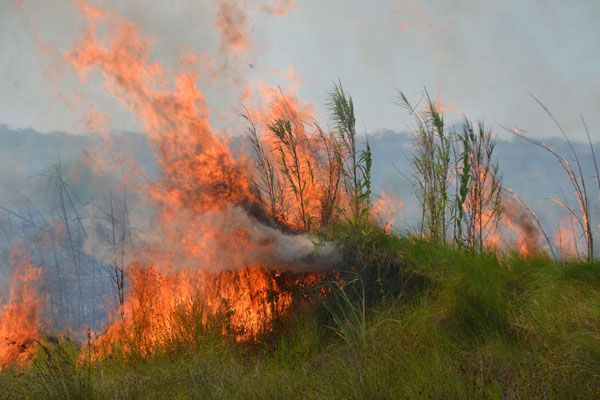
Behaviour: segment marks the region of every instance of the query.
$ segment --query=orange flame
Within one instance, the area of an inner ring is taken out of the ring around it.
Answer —
[[[130,266],[129,293],[122,308],[122,318],[115,319],[94,345],[100,349],[99,358],[118,347],[127,353],[137,351],[146,356],[159,346],[184,338],[192,339],[216,318],[225,319],[216,324],[239,339],[253,339],[303,298],[289,288],[311,286],[324,277],[324,272],[309,272],[331,266],[340,256],[328,245],[317,248],[308,234],[286,234],[301,226],[296,212],[301,206],[314,221],[323,220],[319,214],[325,195],[325,183],[329,177],[323,163],[323,143],[318,130],[311,125],[313,107],[299,103],[293,96],[301,82],[291,66],[286,76],[292,83],[287,93],[264,85],[259,88],[264,101],[272,106],[270,113],[257,113],[262,127],[278,118],[290,121],[297,146],[294,151],[300,165],[297,180],[307,182],[302,201],[294,196],[289,185],[284,185],[282,208],[270,216],[257,205],[259,200],[251,184],[251,165],[245,157],[233,158],[224,135],[210,126],[210,110],[198,85],[203,76],[193,68],[201,63],[210,71],[212,62],[189,52],[179,58],[182,70],[170,80],[171,69],[153,60],[153,43],[142,35],[138,26],[113,10],[106,10],[75,0],[87,24],[80,41],[63,57],[82,81],[99,72],[103,77],[106,91],[120,101],[136,116],[139,127],[153,148],[162,177],[154,182],[135,183],[133,190],[146,199],[152,211],[146,218],[139,242],[127,257]],[[25,353],[21,348],[30,349],[40,326],[37,316],[40,304],[32,288],[39,274],[37,269],[27,269],[28,280],[13,285],[10,304],[2,311],[2,334],[17,311],[29,321],[19,321],[20,329],[6,346],[7,360],[11,361]],[[232,52],[234,56],[251,46],[244,7],[255,2],[224,0],[217,3],[216,27],[221,39],[220,52]],[[88,106],[82,124],[86,130],[108,130],[111,124],[111,118]],[[294,1],[278,0],[275,4],[259,7],[258,11],[282,15],[296,6]],[[282,148],[271,134],[260,137],[273,154],[288,158],[291,152]],[[243,98],[252,101],[253,89],[244,79],[232,80],[246,88]],[[88,160],[101,160],[90,153]]]
[[[540,241],[540,233],[529,216],[524,210],[520,208],[514,200],[505,197],[503,205],[502,217],[505,225],[517,234],[517,239],[515,245],[515,247],[520,254],[525,255],[541,254]]]
[[[234,158],[225,139],[210,126],[208,105],[198,88],[199,74],[194,71],[179,72],[170,83],[161,64],[152,61],[152,44],[142,36],[137,26],[114,12],[85,12],[89,25],[80,41],[65,57],[83,81],[96,69],[104,76],[106,90],[120,100],[136,115],[139,126],[153,146],[162,174],[160,179],[140,188],[156,211],[151,232],[141,233],[143,244],[136,250],[137,262],[131,272],[131,287],[122,318],[113,322],[96,344],[109,352],[120,342],[125,352],[139,351],[144,355],[181,334],[180,315],[202,315],[200,326],[216,315],[226,314],[227,325],[241,340],[255,337],[264,327],[265,322],[285,313],[295,300],[284,288],[291,283],[307,284],[319,279],[321,273],[277,272],[281,269],[306,269],[305,259],[316,251],[308,235],[286,235],[278,228],[282,225],[254,211],[257,200],[250,186],[250,168],[246,158]],[[305,205],[309,213],[316,214],[322,194],[319,177],[321,172],[314,154],[318,149],[305,124],[310,108],[301,106],[290,97],[276,95],[273,99],[273,114],[261,116],[263,123],[280,117],[289,120],[299,141],[298,155],[302,169],[300,180],[312,178],[306,189]],[[217,25],[227,48],[239,52],[249,43],[245,35],[245,17],[237,2],[220,2]],[[289,212],[293,213],[298,203],[287,187],[284,191]],[[331,261],[337,258],[331,249],[320,249]],[[274,151],[277,147],[272,136],[263,138]],[[286,222],[297,227],[297,216],[292,215]],[[323,259],[317,267],[324,267],[329,261]],[[195,335],[193,329],[182,336]],[[108,31],[106,38],[99,34]]]
[[[259,332],[267,331],[276,318],[282,318],[297,298],[293,297],[292,290],[300,286],[305,288],[315,284],[322,275],[303,273],[295,275],[270,271],[261,267],[249,267],[239,271],[224,271],[214,274],[195,269],[163,274],[155,267],[145,267],[139,266],[132,271],[132,287],[123,319],[113,323],[94,345],[100,358],[118,347],[125,355],[134,352],[146,357],[162,345],[181,341],[188,342],[203,334],[208,329],[221,329],[223,334],[230,335],[237,340],[253,339]]]
[[[10,364],[23,364],[37,349],[36,341],[40,327],[39,313],[41,305],[41,300],[38,294],[38,284],[41,274],[41,269],[32,266],[30,258],[22,247],[14,247],[11,252],[10,261],[13,271],[10,280],[10,293],[7,304],[2,306],[0,313],[0,369]]]
[[[389,232],[400,212],[404,204],[399,199],[396,193],[392,192],[387,193],[382,189],[380,198],[372,205],[371,212],[371,216],[384,227],[385,232]]]
[[[577,242],[574,224],[571,218],[568,216],[559,221],[557,228],[554,235],[554,241],[560,255],[561,260],[562,259],[578,258],[580,256],[578,243]]]

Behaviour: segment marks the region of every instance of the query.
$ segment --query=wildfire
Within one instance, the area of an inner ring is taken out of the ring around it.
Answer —
[[[396,193],[392,192],[387,193],[383,190],[382,190],[379,198],[373,205],[370,211],[373,218],[384,227],[385,231],[389,232],[402,208],[403,204],[399,199]]]
[[[239,339],[251,339],[267,328],[266,324],[283,315],[299,298],[290,290],[290,286],[309,285],[321,279],[323,272],[304,272],[328,269],[339,261],[339,255],[331,243],[315,247],[314,238],[306,234],[298,234],[295,228],[309,229],[294,212],[301,209],[314,215],[322,199],[321,171],[314,155],[318,150],[304,124],[309,108],[301,106],[290,96],[261,87],[261,92],[273,105],[271,114],[254,113],[263,127],[280,117],[290,121],[299,143],[296,154],[300,166],[296,180],[308,182],[302,202],[292,195],[292,190],[282,185],[282,209],[263,210],[250,186],[252,167],[246,158],[233,158],[225,138],[210,126],[210,110],[199,87],[200,73],[194,70],[181,72],[169,83],[163,66],[152,60],[152,46],[136,25],[115,12],[95,10],[80,1],[89,25],[82,38],[64,57],[84,82],[95,69],[101,72],[108,92],[120,100],[136,115],[139,126],[153,146],[162,178],[136,188],[154,209],[152,232],[144,233],[130,272],[129,296],[122,308],[122,318],[117,318],[94,345],[105,354],[119,344],[126,353],[136,350],[145,356],[156,347],[182,337],[194,338],[195,328],[204,327],[217,317],[224,333],[231,333]],[[221,51],[239,52],[251,44],[245,33],[246,17],[237,2],[224,1],[219,5],[216,26],[223,44]],[[283,157],[290,156],[267,135],[260,139]],[[279,2],[275,13],[292,6],[294,2]],[[251,96],[252,90],[246,90],[245,97]]]
[[[324,273],[284,273],[256,266],[234,271],[222,271],[215,274],[196,269],[167,273],[163,273],[155,266],[138,266],[131,272],[132,288],[124,310],[124,317],[114,322],[94,344],[95,356],[101,357],[117,349],[126,354],[135,353],[146,357],[162,345],[192,342],[212,330],[232,337],[236,340],[252,340],[262,332],[268,333],[293,305],[307,296],[323,277]]]
[[[258,91],[244,79],[239,79],[244,100],[252,101],[256,92],[260,95],[259,105],[248,108],[248,119],[255,131],[254,143],[262,165],[255,166],[245,157],[234,157],[225,136],[210,125],[210,108],[200,88],[201,72],[188,68],[176,73],[152,59],[152,41],[143,36],[138,26],[113,10],[105,11],[79,0],[77,4],[87,22],[80,41],[63,56],[84,84],[96,71],[102,75],[107,93],[115,97],[132,112],[151,146],[160,169],[160,179],[139,181],[131,189],[151,212],[131,222],[144,224],[135,247],[128,257],[128,295],[107,328],[92,345],[98,359],[116,350],[146,356],[162,346],[184,340],[192,341],[210,328],[240,340],[252,340],[270,329],[311,292],[342,259],[338,251],[331,243],[321,243],[309,233],[329,222],[333,215],[349,205],[340,180],[343,155],[334,152],[333,135],[328,136],[314,120],[312,107],[295,100],[294,93],[300,83],[292,67],[287,74],[292,83],[288,91],[261,84]],[[16,248],[10,258],[14,270],[8,304],[2,307],[0,318],[0,367],[10,363],[22,363],[34,351],[39,329],[40,298],[36,289],[41,270],[32,266],[24,250]],[[215,27],[222,41],[218,52],[244,54],[252,44],[246,34],[247,20],[242,2],[225,0],[218,3]],[[538,251],[537,230],[515,205],[508,204],[503,213],[505,224],[519,232],[518,248],[526,255]],[[396,194],[381,191],[381,198],[372,206],[371,215],[389,230],[402,206]],[[85,127],[91,130],[104,129],[112,120],[91,106],[85,113]],[[278,0],[274,5],[260,7],[261,11],[282,15],[295,6],[294,0]],[[438,100],[434,106],[437,110],[451,109],[453,105]],[[198,62],[194,54],[181,57],[191,64]],[[496,243],[496,237],[490,236],[488,243]],[[219,73],[209,70],[211,79]],[[262,170],[264,180],[255,176]],[[285,168],[272,168],[276,164]]]
[[[503,207],[502,220],[507,227],[513,230],[517,235],[517,239],[515,245],[516,250],[523,255],[541,254],[540,241],[540,233],[531,219],[523,209],[519,208],[518,204],[513,200],[505,196]]]
[[[559,221],[559,222],[554,235],[554,241],[559,252],[560,259],[578,258],[580,255],[579,245],[576,240],[577,236],[575,230],[574,222],[570,216],[568,216]]]
[[[37,348],[36,342],[41,325],[39,319],[39,313],[41,302],[38,289],[38,281],[41,275],[41,269],[32,266],[31,261],[25,250],[20,247],[14,247],[11,252],[10,263],[13,271],[9,280],[10,288],[10,293],[7,304],[2,306],[0,310],[0,368],[10,364],[23,364]]]

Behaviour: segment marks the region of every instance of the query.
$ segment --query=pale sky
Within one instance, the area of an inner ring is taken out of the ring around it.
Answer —
[[[299,96],[304,101],[315,105],[318,117],[325,118],[324,104],[334,81],[340,79],[348,92],[354,97],[358,122],[362,130],[372,132],[381,129],[404,130],[411,119],[393,103],[399,89],[416,100],[423,87],[451,108],[448,120],[458,119],[463,112],[473,119],[482,119],[491,124],[518,126],[539,137],[560,134],[527,93],[533,93],[548,106],[573,137],[584,139],[579,114],[585,115],[593,140],[600,140],[600,1],[528,0],[460,0],[443,2],[428,0],[361,1],[343,0],[296,0],[296,7],[283,16],[260,13],[261,5],[274,5],[279,0],[241,0],[247,10],[247,34],[252,47],[234,61],[218,56],[218,38],[215,27],[215,1],[190,1],[107,0],[89,2],[114,9],[139,25],[145,35],[155,41],[155,59],[167,65],[175,65],[178,55],[185,49],[213,54],[217,63],[226,63],[232,72],[227,79],[201,87],[211,107],[216,125],[220,115],[236,115],[239,108],[240,77],[248,81],[287,85],[286,73],[291,65],[301,81]],[[0,50],[0,123],[16,128],[30,127],[42,131],[82,132],[81,108],[70,109],[60,99],[59,93],[110,113],[113,130],[135,130],[135,119],[103,91],[100,78],[83,85],[58,61],[57,54],[41,51],[35,44],[36,35],[45,47],[64,52],[78,40],[85,22],[70,0],[27,0],[18,8],[17,1],[2,0],[0,7]]]

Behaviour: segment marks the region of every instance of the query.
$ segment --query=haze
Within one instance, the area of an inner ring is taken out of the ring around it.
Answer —
[[[262,81],[284,85],[291,66],[300,82],[299,96],[302,100],[314,104],[318,115],[325,115],[324,103],[334,81],[340,79],[354,98],[359,124],[366,133],[384,129],[404,130],[410,118],[393,103],[399,89],[417,99],[424,86],[449,109],[449,119],[458,119],[464,113],[472,118],[506,126],[518,126],[539,137],[555,136],[560,134],[527,93],[534,94],[548,106],[573,137],[584,140],[580,114],[584,115],[589,127],[600,127],[600,100],[598,68],[600,64],[599,25],[600,3],[594,0],[571,2],[557,0],[461,1],[445,2],[400,0],[394,1],[299,1],[283,15],[267,15],[260,8],[289,2],[242,3],[247,9],[245,30],[251,46],[235,60],[213,58],[218,52],[218,39],[214,27],[216,15],[214,2],[183,1],[153,2],[127,0],[91,2],[106,8],[113,8],[141,26],[143,33],[155,41],[155,58],[167,65],[175,65],[179,54],[188,51],[212,53],[213,60],[230,69],[227,80],[201,88],[212,108],[214,123],[237,133],[241,88],[235,86],[241,75],[251,83]],[[56,58],[78,40],[84,22],[72,0],[5,2],[0,3],[0,22],[2,26],[0,68],[0,122],[14,128],[33,128],[40,131],[86,132],[80,111],[59,100],[58,91],[110,114],[111,130],[135,130],[135,121],[117,102],[104,94],[101,79],[82,86]]]

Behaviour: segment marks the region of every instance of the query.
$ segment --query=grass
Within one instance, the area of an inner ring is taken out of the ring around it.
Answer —
[[[324,234],[339,241],[346,257],[346,264],[354,267],[342,294],[338,293],[327,302],[298,310],[279,337],[252,345],[242,345],[208,334],[185,346],[159,351],[149,359],[113,357],[94,363],[78,362],[79,345],[63,339],[58,345],[48,343],[39,350],[31,365],[22,369],[11,368],[0,371],[0,399],[25,398],[97,399],[278,398],[406,398],[515,399],[534,398],[555,399],[600,397],[600,263],[569,262],[557,263],[547,258],[523,258],[517,255],[474,254],[418,240],[389,236],[377,229],[339,226]]]

